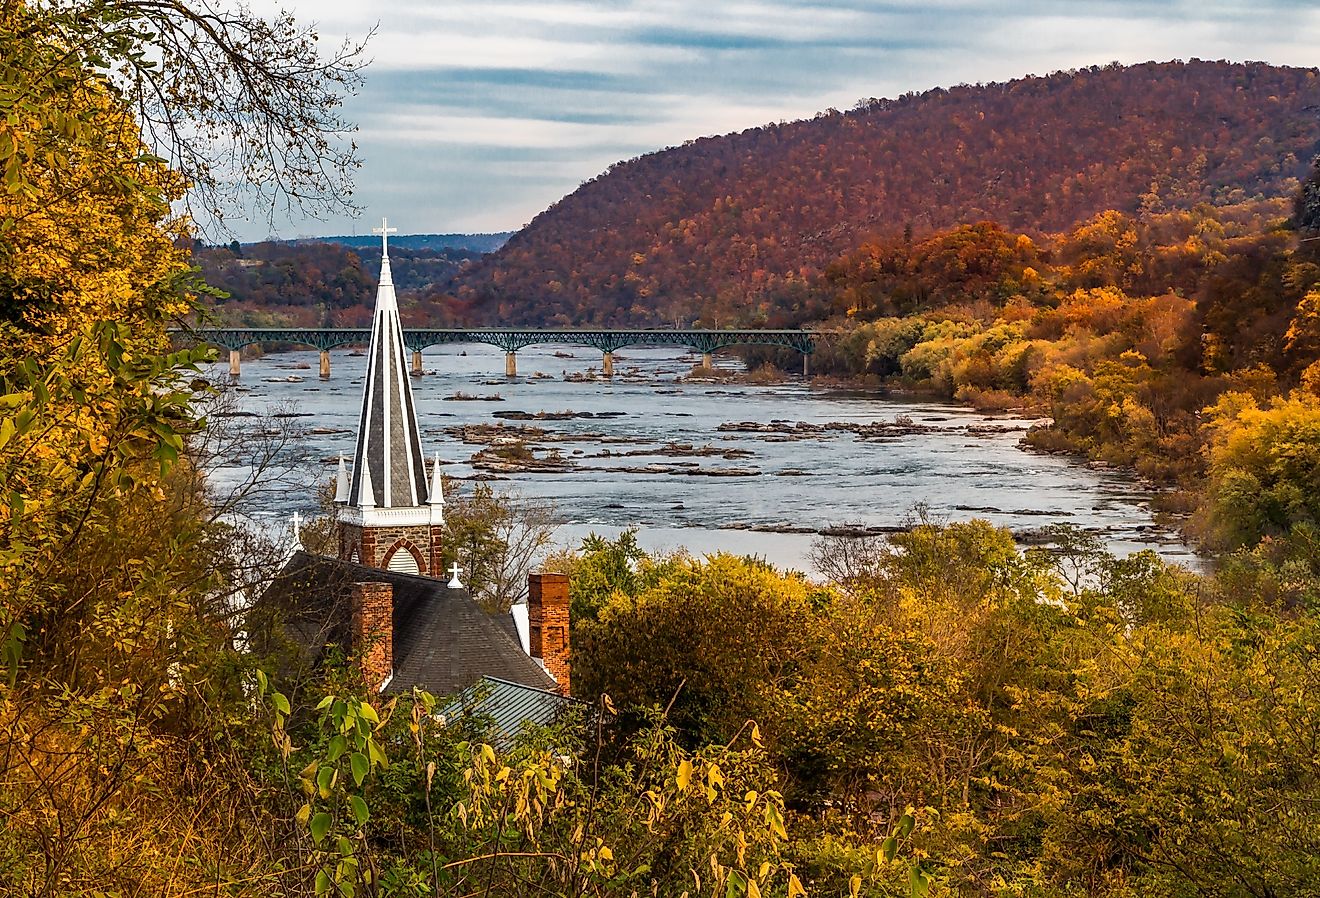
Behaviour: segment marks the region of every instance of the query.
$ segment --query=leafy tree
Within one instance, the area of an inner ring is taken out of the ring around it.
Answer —
[[[485,891],[502,895],[533,882],[546,894],[573,896],[619,894],[806,895],[789,853],[788,818],[756,725],[749,721],[727,744],[685,749],[657,711],[649,714],[643,726],[607,755],[598,734],[593,763],[577,763],[563,755],[566,744],[581,747],[581,720],[566,721],[499,751],[482,740],[482,722],[464,716],[437,724],[438,699],[421,691],[378,705],[347,693],[331,693],[305,712],[258,675],[279,763],[247,775],[255,786],[287,790],[296,810],[263,809],[265,824],[284,837],[269,847],[270,880],[292,893],[404,895]],[[904,816],[890,846],[849,863],[825,863],[827,874],[851,880],[853,895],[866,883],[893,894],[902,878],[929,885],[924,870],[899,860],[898,844],[908,849],[914,820]],[[610,713],[607,698],[596,713]]]
[[[1320,523],[1320,509],[1316,504],[1320,463],[1320,403],[1311,395],[1299,391],[1286,398],[1277,398],[1263,406],[1245,394],[1229,393],[1208,410],[1210,431],[1207,523],[1219,544],[1231,547],[1253,544],[1266,535],[1285,535],[1295,525]]]
[[[1294,219],[1299,230],[1307,233],[1320,231],[1320,160],[1313,162],[1311,172],[1302,185],[1296,198]]]
[[[456,562],[464,569],[468,589],[489,608],[506,611],[513,602],[525,595],[528,575],[550,545],[555,526],[553,510],[547,503],[508,492],[498,494],[487,483],[474,484],[471,494],[446,486],[446,534],[443,559],[446,567]]]
[[[764,721],[777,693],[796,680],[815,651],[808,587],[803,581],[783,577],[763,565],[726,555],[715,555],[704,561],[682,559],[652,587],[633,595],[615,589],[594,620],[574,622],[574,684],[583,696],[607,692],[623,707],[669,707],[669,718],[696,744],[728,740],[749,717]]]
[[[0,885],[35,896],[139,890],[160,894],[210,887],[253,862],[253,846],[195,837],[199,829],[226,835],[235,827],[233,779],[217,773],[235,762],[228,749],[243,692],[229,624],[235,597],[232,530],[217,522],[187,444],[202,426],[193,400],[201,388],[195,365],[205,352],[172,352],[165,329],[191,307],[186,255],[188,223],[170,210],[184,196],[185,176],[168,168],[143,139],[126,72],[146,69],[144,21],[205,17],[178,6],[9,3],[0,8],[0,173],[0,546],[0,660],[4,674],[0,690]],[[228,101],[179,81],[175,98],[218,108]],[[180,59],[161,58],[153,72],[177,72]],[[241,74],[246,56],[228,55],[229,74]]]
[[[600,611],[617,596],[633,598],[654,587],[665,577],[678,570],[686,559],[681,554],[654,556],[643,551],[638,544],[635,529],[629,528],[612,540],[593,533],[584,538],[578,551],[565,553],[553,560],[550,566],[570,576],[571,619],[575,622],[595,620]]]
[[[1288,352],[1298,354],[1308,359],[1313,359],[1320,355],[1320,289],[1312,289],[1298,302],[1295,315],[1286,334],[1286,348]]]

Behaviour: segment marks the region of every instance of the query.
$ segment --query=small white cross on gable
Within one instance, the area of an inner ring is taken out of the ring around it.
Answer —
[[[462,570],[455,561],[448,570],[452,575],[447,588],[463,588],[463,586],[459,579],[459,575]]]
[[[387,243],[389,234],[398,232],[398,229],[389,227],[387,218],[383,216],[381,227],[373,228],[373,232],[382,236],[382,252],[387,255],[388,249]]]

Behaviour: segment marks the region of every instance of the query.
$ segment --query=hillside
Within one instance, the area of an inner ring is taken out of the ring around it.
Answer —
[[[370,323],[380,266],[381,250],[378,237],[359,247],[351,247],[329,238],[324,241],[274,242],[195,248],[193,258],[207,283],[224,291],[229,297],[208,301],[209,310],[221,323],[237,325],[362,326]],[[480,256],[476,250],[419,248],[408,245],[408,237],[390,243],[392,269],[405,319],[429,322],[442,320],[447,310],[422,296],[445,288],[463,264]]]
[[[1058,232],[1105,209],[1146,213],[1292,196],[1320,142],[1320,80],[1315,69],[1196,61],[1123,66],[1117,64],[987,85],[963,86],[858,103],[849,113],[830,110],[811,120],[770,125],[720,137],[705,138],[615,165],[539,215],[500,250],[461,272],[455,285],[456,309],[473,320],[558,324],[653,324],[697,321],[717,327],[734,320],[783,324],[809,318],[802,296],[827,265],[870,238],[913,232],[917,236],[961,223],[989,220],[1031,235]]]
[[[408,249],[445,250],[458,250],[474,253],[488,253],[497,250],[505,244],[514,232],[498,232],[475,234],[401,234],[391,236],[390,245]],[[354,236],[333,236],[302,239],[293,242],[300,244],[313,243],[332,243],[355,248],[369,248],[380,243],[379,237],[375,235],[358,235]]]

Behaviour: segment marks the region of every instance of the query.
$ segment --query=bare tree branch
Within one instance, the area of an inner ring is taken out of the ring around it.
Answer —
[[[146,144],[188,179],[187,209],[205,234],[227,233],[224,221],[240,211],[263,215],[273,228],[277,215],[294,211],[314,216],[352,209],[352,173],[360,163],[351,134],[357,129],[340,115],[344,98],[360,88],[366,40],[346,40],[327,53],[314,26],[302,26],[286,11],[265,19],[241,3],[225,4],[209,0],[49,0],[35,4],[43,13],[38,19],[50,32],[43,36],[110,80],[136,111]]]

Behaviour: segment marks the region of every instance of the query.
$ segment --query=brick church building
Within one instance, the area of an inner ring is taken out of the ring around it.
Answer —
[[[296,550],[262,600],[279,609],[285,631],[314,664],[334,644],[360,663],[368,685],[386,693],[420,687],[438,695],[460,694],[485,681],[484,693],[495,697],[497,706],[482,709],[497,719],[522,716],[540,721],[561,711],[570,687],[568,599],[568,577],[558,574],[531,574],[526,615],[487,614],[462,587],[449,587],[442,570],[445,524],[439,454],[428,470],[423,452],[388,253],[388,228],[382,225],[383,258],[371,336],[355,452],[350,470],[341,457],[335,492],[334,558]],[[516,727],[516,719],[501,722]]]

